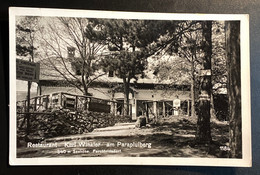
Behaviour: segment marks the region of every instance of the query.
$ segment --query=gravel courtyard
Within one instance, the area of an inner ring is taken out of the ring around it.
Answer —
[[[228,156],[228,150],[219,149],[224,146],[228,148],[228,123],[215,120],[211,121],[212,143],[208,144],[197,144],[195,140],[196,124],[197,119],[184,116],[171,116],[166,118],[162,118],[156,123],[140,128],[135,128],[135,123],[121,123],[111,127],[101,128],[96,129],[92,132],[84,134],[50,138],[38,143],[33,143],[27,142],[27,144],[17,149],[17,157],[21,158],[38,157],[95,157],[99,156],[103,157],[107,156],[118,157],[210,157],[208,158],[220,157],[224,158]]]

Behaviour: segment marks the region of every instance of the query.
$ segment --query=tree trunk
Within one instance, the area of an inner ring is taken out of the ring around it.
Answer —
[[[30,122],[30,116],[29,111],[30,113],[30,97],[31,99],[30,94],[31,86],[32,82],[30,81],[28,81],[27,92],[27,108],[26,113],[27,111],[26,118],[27,124],[26,133],[27,137],[30,133],[30,127],[31,123]],[[34,55],[33,48],[33,44],[32,44],[31,59],[29,59],[30,62],[34,62]]]
[[[240,67],[240,22],[233,21],[231,22],[226,22],[226,53],[227,59],[228,81],[228,86],[229,92],[228,96],[229,100],[229,117],[230,119],[229,127],[230,142],[229,140],[230,153],[230,157],[235,158],[242,158],[242,136],[241,127],[242,123],[241,118],[241,90]]]
[[[88,89],[87,87],[84,87],[84,94],[82,95],[89,96]]]
[[[203,69],[205,70],[202,70],[200,76],[201,76],[200,83],[200,91],[199,100],[198,111],[197,132],[196,138],[198,142],[203,143],[207,143],[211,142],[212,137],[211,139],[210,118],[210,97],[212,85],[211,84],[211,65],[212,47],[211,32],[212,26],[212,22],[208,21],[204,21],[206,22],[202,22],[202,29],[203,29],[202,33],[204,44],[203,50],[204,52]]]
[[[130,89],[129,81],[125,79],[123,79],[124,85],[124,106],[123,115],[129,115],[129,87]]]
[[[192,60],[192,74],[191,89],[191,117],[195,117],[195,76],[194,67],[194,63]]]
[[[214,103],[214,97],[212,92],[211,90],[210,101],[210,105],[211,103],[210,108],[210,114],[212,119],[217,119],[216,114]]]
[[[88,80],[89,76],[88,72],[85,72],[86,65],[85,60],[82,64],[81,71],[81,79],[84,92],[84,95],[88,96],[89,95],[88,92],[88,88],[87,84],[89,83]]]
[[[28,136],[30,133],[30,113],[29,115],[30,109],[30,95],[31,83],[32,82],[28,81],[28,85],[27,89],[28,87],[27,92],[27,104],[26,113],[27,111],[26,118],[27,125],[26,130],[26,135]]]
[[[87,97],[85,100],[84,106],[84,110],[88,110],[89,108],[89,103],[90,103]],[[88,88],[87,87],[83,85],[84,93],[83,95],[85,96],[89,96],[88,92]]]

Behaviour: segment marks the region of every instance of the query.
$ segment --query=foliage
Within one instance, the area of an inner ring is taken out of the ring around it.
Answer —
[[[157,42],[163,31],[165,31],[163,27],[168,25],[167,22],[159,21],[136,20],[120,19],[98,19],[100,20],[94,19],[96,20],[92,20],[92,32],[86,33],[89,38],[90,35],[94,36],[90,39],[99,42],[103,42],[107,45],[108,52],[103,54],[104,56],[101,62],[105,71],[114,71],[115,75],[123,80],[124,88],[125,99],[124,100],[126,104],[125,109],[127,110],[124,112],[128,113],[129,94],[130,82],[133,78],[137,81],[139,77],[144,77],[144,71],[147,67],[147,58],[157,52],[158,48]]]
[[[223,21],[215,21],[213,22],[212,31],[212,86],[213,94],[221,93],[220,94],[226,93],[227,83],[227,67],[225,51],[225,26]]]
[[[155,41],[159,38],[162,27],[158,27],[162,22],[151,21],[137,20],[125,20],[121,19],[114,20],[112,19],[108,20],[102,19],[104,20],[93,20],[93,29],[97,29],[92,32],[97,34],[91,39],[98,41],[103,41],[107,46],[108,52],[104,54],[103,65],[105,71],[114,70],[117,77],[129,80],[133,78],[137,80],[139,74],[144,76],[143,71],[145,70],[147,63],[146,59],[155,52],[153,45],[155,45]]]
[[[200,22],[196,21],[179,21],[176,26],[174,31],[170,30],[162,37],[164,41],[160,44],[164,46],[161,54],[157,55],[154,60],[158,60],[154,66],[155,70],[154,74],[155,74],[159,81],[168,83],[170,87],[176,84],[185,84],[191,86],[191,103],[192,101],[191,110],[192,116],[196,115],[195,114],[195,99],[198,95],[197,96],[198,88],[198,82],[197,78],[198,72],[201,66],[202,53],[201,28]],[[167,57],[169,59],[162,59]]]
[[[198,95],[200,84],[199,77],[199,73],[202,68],[202,64],[204,59],[204,54],[202,50],[204,46],[204,43],[202,39],[202,30],[200,21],[180,21],[176,26],[175,31],[168,30],[168,33],[167,33],[161,37],[161,45],[165,45],[159,55],[152,56],[153,64],[149,68],[150,70],[154,70],[154,74],[157,79],[161,82],[165,82],[169,83],[169,87],[176,84],[191,84],[192,109],[194,108],[196,99],[198,99]],[[225,40],[224,23],[221,21],[214,21],[212,25],[212,75],[213,93],[225,93],[227,78],[226,79],[227,74],[225,52],[225,46],[224,48]]]
[[[45,18],[44,26],[44,30],[41,31],[42,37],[42,45],[45,47],[42,47],[41,63],[45,66],[46,70],[43,74],[44,76],[55,77],[64,79],[83,93],[83,94],[88,95],[88,89],[92,82],[99,78],[101,76],[105,73],[100,72],[98,67],[100,58],[99,54],[105,46],[100,43],[92,41],[86,37],[85,33],[87,33],[88,19],[84,18],[72,18],[60,17],[58,18]]]
[[[30,17],[26,16],[27,17],[17,17],[16,26],[16,55],[21,57],[23,58],[27,58],[28,60],[35,61],[33,60],[34,58],[35,52],[37,49],[36,44],[37,46],[37,38],[39,26],[39,17],[33,17],[35,16]]]
[[[228,96],[225,94],[218,94],[214,95],[214,105],[216,113],[216,116],[219,121],[227,121],[228,119]]]

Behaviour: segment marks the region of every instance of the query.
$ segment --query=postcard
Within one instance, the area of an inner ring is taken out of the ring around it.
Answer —
[[[230,166],[252,167],[251,142],[250,66],[249,45],[249,16],[244,14],[189,14],[133,12],[32,8],[10,7],[9,12],[10,56],[10,143],[9,161],[10,165],[165,165],[206,166]]]

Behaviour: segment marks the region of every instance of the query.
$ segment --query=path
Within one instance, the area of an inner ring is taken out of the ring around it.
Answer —
[[[73,140],[88,139],[114,137],[122,137],[133,136],[135,132],[135,123],[117,123],[119,124],[115,124],[115,126],[112,126],[104,128],[97,128],[92,131],[93,132],[83,134],[73,135],[61,137],[57,137],[48,139],[46,139],[46,142],[65,141]]]
[[[194,140],[196,129],[196,120],[182,117],[183,118],[170,118],[166,119],[161,123],[153,126],[141,128],[135,128],[135,123],[125,123],[117,124],[114,126],[96,129],[92,132],[83,134],[51,138],[45,140],[43,144],[53,144],[49,147],[40,147],[36,145],[32,146],[22,147],[17,149],[17,157],[24,157],[22,158],[31,157],[95,157],[99,156],[104,157],[110,156],[115,157],[175,157],[206,157],[210,158],[219,157],[226,157],[227,153],[219,150],[219,145],[225,145],[229,139],[222,136],[228,134],[228,126],[224,124],[215,123],[212,132],[214,139],[217,144],[209,145],[198,145],[194,144]]]

